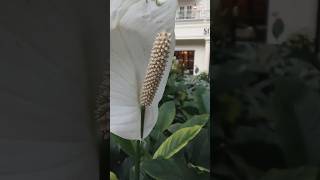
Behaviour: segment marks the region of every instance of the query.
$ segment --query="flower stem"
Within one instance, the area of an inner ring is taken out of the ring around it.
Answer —
[[[143,106],[141,106],[141,117],[140,130],[141,140],[137,140],[137,148],[136,146],[137,151],[136,156],[135,173],[136,177],[135,175],[135,180],[139,180],[140,178],[140,167],[141,155],[142,143],[144,127],[144,123],[145,107]]]
[[[140,178],[140,140],[137,140],[137,145],[136,143],[137,147],[136,146],[137,150],[136,159],[135,170],[135,180],[139,180]]]
[[[145,108],[144,106],[141,106],[141,120],[140,129],[141,141],[143,138],[144,126],[144,122]]]

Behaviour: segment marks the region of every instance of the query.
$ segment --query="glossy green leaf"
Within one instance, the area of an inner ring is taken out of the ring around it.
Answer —
[[[171,159],[166,160],[164,159],[153,159],[155,160],[145,161],[142,165],[142,169],[149,175],[153,178],[159,180],[174,180],[183,179],[183,174],[180,169],[178,165]]]
[[[157,123],[155,128],[161,131],[163,131],[167,129],[172,123],[174,119],[176,112],[175,105],[174,101],[168,101],[161,105],[160,109],[159,110],[159,114]]]
[[[135,155],[135,144],[136,144],[135,142],[130,140],[124,139],[112,133],[111,134],[111,139],[119,145],[121,149],[122,150],[127,154],[130,156],[134,157]]]
[[[209,90],[205,91],[205,92],[202,96],[202,101],[206,111],[206,113],[210,113],[210,91]]]
[[[209,177],[209,173],[203,171],[202,170],[200,174],[198,170],[196,170],[197,168],[189,166],[181,159],[155,159],[153,160],[145,161],[142,165],[142,167],[143,171],[153,178],[159,180],[206,180],[210,179]],[[200,168],[203,170],[205,169]]]
[[[134,167],[134,160],[135,160],[133,156],[133,158],[127,157],[129,158],[126,158],[122,161],[119,172],[118,173],[119,178],[118,176],[118,178],[122,180],[123,179],[130,179],[131,172],[133,167]],[[120,159],[119,157],[118,161]]]
[[[203,126],[206,124],[209,118],[209,115],[208,114],[205,114],[201,115],[196,115],[192,117],[192,118],[188,120],[184,123],[179,126],[177,130],[188,127],[191,127],[196,125]]]
[[[167,159],[173,156],[173,155],[179,151],[188,144],[189,140],[190,141],[201,131],[202,127],[198,125],[191,127],[183,128],[174,133],[163,142],[159,148],[158,148],[153,157],[155,159],[159,157],[161,157]]]
[[[194,92],[194,96],[195,104],[197,105],[199,112],[199,113],[203,114],[206,113],[210,113],[210,99],[209,90],[207,88],[203,87],[198,87]]]
[[[110,172],[110,180],[118,180],[117,176],[111,171]]]
[[[180,123],[175,123],[171,125],[168,129],[169,132],[173,133],[180,129],[179,127],[183,124]]]
[[[181,173],[182,171],[183,176],[183,180],[209,180],[210,178],[210,173],[204,172],[205,171],[200,171],[193,167],[185,161],[185,157],[183,156],[179,157],[175,157],[173,158],[175,163],[179,166]]]
[[[192,116],[189,111],[188,111],[185,109],[181,109],[181,112],[184,113],[182,114],[186,116],[186,118],[191,118]],[[191,105],[191,107],[192,107],[192,106]]]
[[[210,152],[210,142],[209,135],[210,135],[207,130],[203,129],[199,132],[199,133],[189,144],[186,148],[188,156],[188,162],[192,163],[194,165],[200,166],[209,169],[210,167],[210,157],[209,159],[211,153]]]
[[[201,172],[210,173],[210,170],[204,167],[198,166],[191,163],[189,163],[189,166]]]
[[[149,144],[149,149],[151,152],[155,152],[162,143],[163,142],[164,142],[167,137],[168,136],[166,136],[160,131],[156,129],[154,129],[150,134],[149,138],[148,136],[149,141],[148,146]]]

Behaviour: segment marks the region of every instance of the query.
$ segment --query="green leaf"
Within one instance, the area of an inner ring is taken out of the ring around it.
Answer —
[[[143,162],[142,167],[143,170],[149,175],[153,178],[159,180],[172,180],[183,179],[183,174],[180,169],[178,165],[171,159],[166,160],[164,159],[156,159],[152,160]]]
[[[186,148],[188,158],[188,162],[193,164],[199,166],[209,169],[210,167],[210,158],[210,132],[203,128],[199,133],[189,144]]]
[[[194,165],[191,163],[189,163],[189,166],[197,170],[198,171],[208,173],[210,173],[210,170],[204,167]]]
[[[209,180],[210,178],[210,173],[209,173],[202,171],[196,170],[198,169],[191,166],[191,165],[186,163],[185,157],[181,156],[182,157],[176,157],[176,155],[173,159],[175,160],[175,163],[179,166],[181,173],[182,171],[183,176],[182,180]]]
[[[169,132],[173,133],[180,129],[180,126],[183,124],[179,123],[175,123],[171,125],[170,126],[168,129]]]
[[[159,110],[159,114],[157,123],[155,127],[157,129],[161,131],[163,131],[167,129],[172,123],[174,119],[176,112],[175,105],[174,101],[169,101],[162,104]]]
[[[118,180],[117,176],[111,171],[110,172],[110,180]]]
[[[192,116],[189,111],[188,111],[185,109],[181,109],[181,112],[184,113],[182,114],[186,116],[186,118],[191,118]]]
[[[167,137],[168,136],[166,136],[160,131],[156,129],[153,129],[151,133],[150,134],[147,139],[149,139],[148,143],[149,147],[148,150],[152,152],[155,152],[161,144]]]
[[[127,154],[132,157],[136,156],[135,155],[135,144],[137,144],[133,141],[127,140],[120,137],[112,133],[111,132],[111,136],[110,138],[120,146],[121,150],[122,150]]]
[[[202,102],[205,108],[206,112],[206,113],[210,113],[210,91],[208,90],[206,91],[205,92],[202,96]]]
[[[130,179],[130,176],[132,172],[131,172],[134,167],[135,162],[133,161],[136,159],[128,157],[124,159],[121,164],[118,172],[117,173],[119,177],[118,178],[122,180],[123,179]],[[120,159],[119,157],[118,162]]]
[[[201,115],[196,115],[192,117],[192,118],[188,120],[184,123],[179,126],[177,130],[188,127],[191,127],[197,125],[201,126],[201,127],[205,125],[207,122],[209,118],[209,115],[208,114],[205,114]]]
[[[189,141],[191,140],[201,131],[202,127],[198,125],[191,127],[183,128],[174,133],[164,141],[155,153],[153,157],[153,159],[155,159],[159,157],[163,157],[163,158],[167,159],[171,157],[176,153],[179,151],[188,144]]]
[[[204,170],[200,173],[193,167],[189,168],[185,162],[179,159],[156,159],[152,160],[146,161],[142,163],[142,168],[144,172],[153,178],[159,180],[182,180],[180,179],[187,180],[206,180],[210,179],[209,177],[209,173],[205,172],[204,173],[205,170],[200,167],[200,169]]]
[[[117,162],[118,159],[121,158],[121,151],[120,146],[116,143],[115,142],[113,138],[110,138],[110,144],[109,148],[110,152],[110,160],[109,158],[110,163]]]
[[[209,89],[208,89],[204,87],[198,87],[194,92],[194,97],[195,103],[197,106],[200,113],[203,114],[207,113],[208,115],[210,112],[210,98]]]

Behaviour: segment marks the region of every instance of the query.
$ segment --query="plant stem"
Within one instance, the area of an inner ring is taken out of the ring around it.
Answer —
[[[135,180],[139,180],[140,178],[140,140],[137,140],[137,148],[136,146],[137,150],[136,158],[135,171]]]
[[[135,175],[135,180],[139,180],[140,178],[140,167],[141,155],[142,143],[144,127],[144,123],[145,107],[143,106],[141,106],[141,117],[140,130],[141,140],[137,140],[136,155],[135,173],[136,177]]]
[[[145,107],[143,106],[141,106],[141,122],[140,126],[141,124],[140,129],[141,141],[143,138],[144,124],[144,119],[145,111]]]

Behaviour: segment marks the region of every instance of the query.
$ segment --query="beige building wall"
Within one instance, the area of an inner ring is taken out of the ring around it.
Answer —
[[[199,73],[204,72],[208,73],[209,69],[210,53],[210,34],[208,33],[210,29],[210,0],[179,0],[179,6],[192,6],[196,18],[190,19],[176,19],[176,26],[175,30],[176,36],[176,51],[189,51],[187,50],[195,51],[194,60],[194,66],[193,70],[195,75],[196,66],[199,70],[198,74]],[[179,12],[177,12],[178,17]]]

